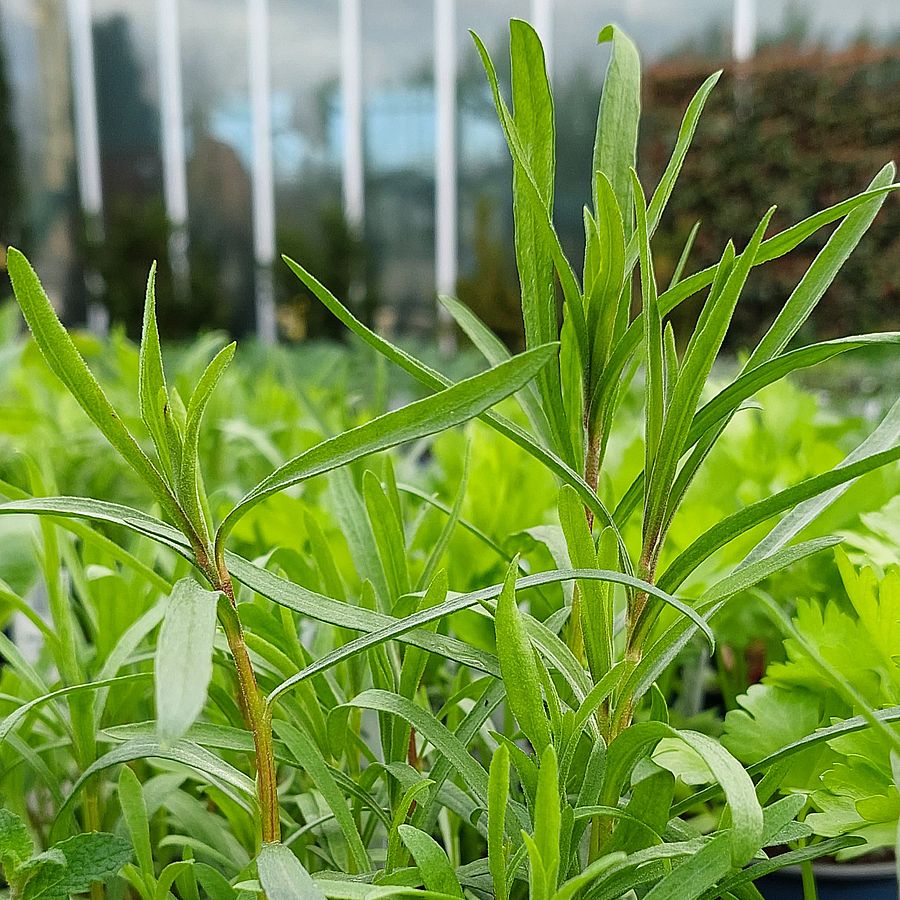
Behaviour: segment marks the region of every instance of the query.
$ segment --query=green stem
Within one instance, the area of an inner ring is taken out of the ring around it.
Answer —
[[[229,600],[228,604],[220,604],[220,617],[234,661],[240,690],[239,700],[254,741],[257,775],[256,782],[261,821],[261,839],[263,843],[280,842],[280,830],[276,767],[274,756],[271,716],[263,695],[258,686],[236,607],[232,581],[228,572],[219,570],[211,580],[215,588],[223,592]]]
[[[602,437],[599,431],[593,430],[589,432],[585,458],[585,480],[595,495],[598,489],[600,466],[600,456],[602,441]],[[585,508],[589,528],[593,527],[594,514],[590,508]]]
[[[804,900],[817,900],[818,895],[811,861],[805,861],[800,864],[801,871],[803,894]]]
[[[626,673],[633,670],[641,661],[646,634],[641,625],[645,618],[644,614],[648,601],[648,593],[641,591],[636,593],[629,603],[626,645]],[[634,700],[631,696],[618,698],[616,720],[611,730],[614,738],[631,724],[634,712]],[[650,584],[654,583],[656,563],[655,555],[646,548],[641,557],[637,574],[639,578]]]

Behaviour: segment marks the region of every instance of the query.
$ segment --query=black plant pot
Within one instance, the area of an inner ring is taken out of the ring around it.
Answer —
[[[898,900],[897,870],[893,861],[872,863],[846,864],[825,863],[814,864],[813,868],[819,900]],[[767,900],[804,900],[800,867],[787,867],[760,880],[755,884]]]

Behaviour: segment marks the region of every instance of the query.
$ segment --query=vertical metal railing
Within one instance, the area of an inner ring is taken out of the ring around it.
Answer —
[[[553,46],[553,0],[532,0],[531,7],[531,21],[533,26],[541,39],[544,48],[545,62],[548,75],[552,80]]]
[[[342,114],[342,206],[347,227],[355,243],[363,240],[365,225],[365,195],[363,93],[361,0],[341,0],[339,21],[341,110]],[[349,298],[351,305],[359,311],[363,304],[365,290],[364,273],[359,267],[361,260],[355,259],[350,273]]]
[[[272,343],[277,334],[272,266],[275,255],[275,194],[272,147],[271,96],[268,0],[247,0],[248,64],[253,151],[252,184],[253,249],[256,268],[255,294],[256,326],[260,341]],[[458,270],[457,45],[456,0],[433,0],[434,20],[435,164],[435,286],[437,293],[455,293]],[[179,0],[158,0],[158,45],[165,205],[173,230],[171,251],[174,274],[187,276],[187,230],[188,206],[179,24]],[[67,0],[75,122],[75,140],[79,195],[90,242],[96,244],[103,240],[103,204],[90,0]],[[348,226],[357,237],[363,234],[365,215],[365,164],[361,0],[340,0],[340,64],[343,125],[342,148],[342,204]],[[739,65],[752,58],[756,48],[757,17],[755,0],[732,0],[732,56]],[[554,0],[531,0],[531,18],[544,43],[548,72],[552,72]],[[106,314],[98,299],[103,291],[99,275],[88,270],[86,277],[89,325],[100,332],[106,329]],[[452,348],[452,328],[441,307],[437,315],[444,349]]]
[[[185,138],[182,87],[180,25],[178,0],[157,0],[157,42],[159,81],[163,188],[165,209],[170,228],[169,245],[170,264],[176,291],[184,298],[189,290],[188,237],[188,203]]]
[[[76,164],[79,198],[85,225],[87,245],[92,248],[99,246],[104,239],[103,202],[91,11],[90,0],[67,0],[74,119]],[[95,333],[105,334],[108,328],[108,312],[100,301],[103,291],[102,276],[88,264],[84,271],[87,325]]]
[[[732,42],[732,56],[736,62],[743,63],[749,60],[755,53],[757,24],[756,5],[755,0],[734,0],[733,7]]]
[[[457,112],[457,65],[455,0],[435,0],[434,11],[435,160],[435,277],[437,294],[456,294],[458,257],[457,158],[456,118]],[[455,344],[452,319],[439,303],[438,308],[439,345],[444,352],[452,352]]]
[[[342,189],[344,214],[349,228],[357,235],[361,235],[365,213],[362,54],[361,0],[340,0],[340,79],[342,122]]]
[[[275,254],[275,203],[271,124],[271,98],[269,44],[269,20],[267,0],[248,0],[248,63],[253,151],[252,174],[252,217],[255,266],[255,304],[257,337],[263,344],[273,344],[277,337],[275,306],[273,265]]]

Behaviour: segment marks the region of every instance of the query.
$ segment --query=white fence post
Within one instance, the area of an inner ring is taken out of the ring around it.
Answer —
[[[176,289],[185,296],[189,288],[188,245],[188,206],[182,87],[180,30],[178,0],[157,0],[157,26],[163,187],[165,208],[171,231],[169,241],[170,262]]]
[[[455,294],[458,268],[456,115],[457,111],[456,81],[457,73],[455,0],[435,0],[434,13],[434,71],[436,115],[435,152],[436,203],[435,222],[435,256],[436,288],[438,294]],[[450,353],[455,349],[455,338],[452,319],[443,307],[438,305],[439,344],[443,352]]]
[[[88,245],[96,246],[103,241],[103,204],[91,11],[90,0],[67,0],[67,6],[73,88],[76,162],[80,202],[85,219]],[[87,267],[85,273],[85,284],[87,291],[87,325],[94,333],[105,334],[108,329],[108,312],[99,300],[103,288],[102,275]]]
[[[263,344],[274,344],[277,337],[273,273],[272,269],[275,253],[275,214],[271,124],[269,41],[269,13],[267,0],[248,0],[248,58],[253,149],[252,178],[252,209],[254,254],[256,266],[255,301],[257,337]]]

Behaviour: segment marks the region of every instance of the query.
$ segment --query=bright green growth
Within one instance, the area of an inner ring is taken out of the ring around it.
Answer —
[[[871,568],[855,569],[840,549],[835,552],[850,606],[835,599],[822,607],[811,601],[801,601],[785,639],[786,662],[771,664],[762,683],[754,686],[738,700],[741,708],[727,714],[724,742],[741,760],[753,764],[778,748],[841,719],[873,716],[872,712],[894,704],[900,690],[900,664],[895,650],[900,646],[900,571],[893,569],[879,579]],[[900,805],[891,764],[900,742],[896,731],[880,723],[870,729],[837,736],[797,756],[778,784],[782,791],[808,791],[812,810],[805,820],[815,833],[828,838],[851,834],[865,838],[865,843],[840,853],[848,858],[895,844],[900,816]],[[783,618],[776,613],[776,621],[782,626]]]
[[[87,891],[94,885],[106,882],[116,875],[131,858],[132,852],[128,842],[112,834],[92,832],[75,835],[37,854],[26,826],[18,817],[5,809],[0,809],[0,860],[5,878],[11,889],[10,900],[66,900],[70,895]]]
[[[171,744],[180,739],[202,712],[207,698],[207,690],[213,671],[212,655],[216,629],[216,609],[221,595],[204,589],[193,579],[185,578],[175,584],[166,610],[156,648],[155,679],[158,733],[162,743]]]

